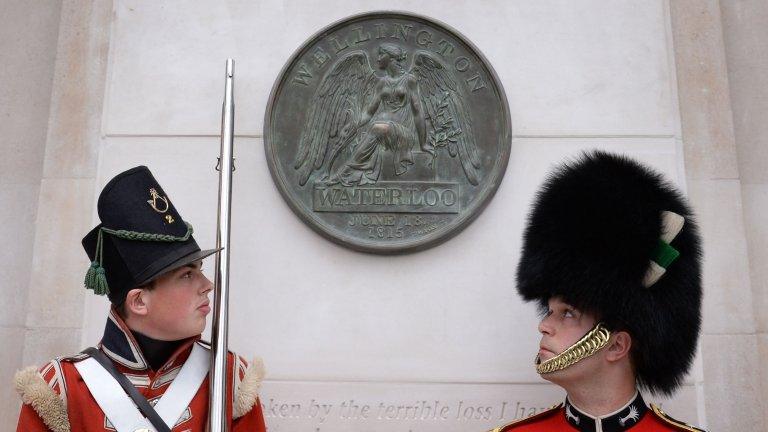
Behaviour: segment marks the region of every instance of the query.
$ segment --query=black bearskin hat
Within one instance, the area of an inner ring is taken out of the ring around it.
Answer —
[[[633,338],[632,358],[638,385],[654,393],[669,395],[680,385],[694,358],[700,327],[701,292],[700,241],[693,215],[681,194],[655,171],[625,157],[597,151],[584,154],[574,162],[564,164],[552,173],[538,193],[525,230],[522,254],[517,270],[517,290],[526,301],[536,301],[546,309],[549,297],[557,297],[580,310],[593,314],[610,330],[627,331]],[[663,229],[662,212],[673,212],[685,218],[682,229],[668,245],[680,253],[656,282],[647,287],[644,282],[651,260],[657,252]]]

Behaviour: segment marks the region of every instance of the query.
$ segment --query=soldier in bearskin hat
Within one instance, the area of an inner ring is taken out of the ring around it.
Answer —
[[[208,419],[210,348],[199,339],[210,310],[208,295],[214,286],[201,271],[202,260],[217,250],[201,250],[192,236],[193,226],[183,219],[147,167],[139,166],[119,174],[105,186],[99,197],[97,207],[101,223],[85,236],[82,243],[91,263],[85,278],[85,286],[99,295],[106,295],[112,304],[102,339],[96,348],[90,348],[76,355],[56,358],[41,368],[30,368],[16,374],[16,385],[23,402],[17,431],[89,432],[102,431],[203,431]],[[257,395],[264,369],[259,360],[250,365],[238,355],[228,353],[227,361],[228,385],[226,410],[230,431],[265,431],[264,419]]]
[[[517,290],[524,300],[536,302],[544,315],[538,328],[542,336],[534,367],[543,378],[562,387],[568,393],[565,402],[541,413],[493,430],[501,431],[696,431],[700,430],[669,417],[654,405],[647,406],[640,393],[645,391],[658,395],[671,395],[681,384],[693,361],[700,328],[701,291],[700,240],[691,210],[681,195],[655,171],[627,158],[602,152],[591,152],[556,169],[541,188],[529,217],[520,261],[517,270]]]

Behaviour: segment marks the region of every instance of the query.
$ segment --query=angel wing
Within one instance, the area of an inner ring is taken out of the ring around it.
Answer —
[[[294,168],[299,171],[299,184],[305,185],[312,173],[326,164],[326,171],[329,171],[337,155],[354,139],[364,103],[375,83],[375,74],[370,65],[367,54],[362,51],[354,51],[339,59],[323,79],[314,94],[302,132]]]
[[[414,56],[413,65],[411,72],[417,79],[423,108],[426,116],[430,121],[432,129],[430,136],[430,144],[436,148],[446,147],[451,157],[459,156],[460,161],[467,178],[471,184],[477,185],[479,180],[478,170],[481,165],[474,135],[472,131],[472,120],[454,79],[441,60],[432,53],[424,51],[417,51]]]

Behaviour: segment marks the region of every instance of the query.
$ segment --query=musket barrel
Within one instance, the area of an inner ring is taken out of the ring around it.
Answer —
[[[219,162],[219,179],[217,237],[216,246],[223,249],[217,253],[214,277],[214,311],[212,325],[209,416],[209,432],[227,432],[226,401],[226,365],[228,349],[228,308],[230,257],[230,231],[233,163],[234,113],[233,89],[234,85],[234,59],[227,59],[226,65],[225,93],[222,113],[221,144]]]

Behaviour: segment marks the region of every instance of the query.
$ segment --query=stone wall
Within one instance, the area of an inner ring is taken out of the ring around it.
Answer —
[[[723,34],[728,70],[728,78],[740,177],[744,219],[749,259],[750,278],[753,299],[758,359],[763,359],[768,353],[768,232],[765,221],[768,208],[768,125],[765,120],[768,116],[768,39],[768,4],[760,1],[722,1],[720,5],[723,27]],[[764,427],[768,424],[768,369],[760,360],[758,364],[762,387],[759,399],[763,401]]]
[[[3,3],[0,15],[0,49],[3,66],[0,71],[0,147],[2,154],[0,161],[0,236],[4,246],[0,252],[0,294],[3,299],[0,305],[0,367],[0,413],[0,430],[14,430],[19,403],[11,383],[14,372],[24,364],[23,357],[26,321],[26,310],[32,262],[38,207],[38,197],[40,193],[55,61],[61,3],[57,1],[35,2],[10,0]]]
[[[540,380],[529,365],[538,340],[535,311],[515,296],[513,279],[525,216],[536,188],[553,165],[584,150],[599,148],[627,154],[655,166],[688,193],[699,215],[706,245],[704,334],[695,367],[682,390],[664,406],[677,417],[716,430],[763,430],[760,401],[767,393],[746,371],[760,369],[753,347],[768,351],[764,307],[765,234],[758,221],[765,198],[758,119],[750,123],[756,76],[749,56],[735,49],[751,41],[759,52],[760,39],[743,30],[746,3],[722,5],[715,1],[602,1],[456,2],[449,8],[437,1],[388,3],[387,8],[426,15],[456,28],[484,53],[500,78],[510,103],[513,137],[510,165],[498,193],[483,214],[461,234],[438,247],[414,254],[388,258],[349,251],[318,236],[291,212],[273,185],[264,157],[261,122],[271,86],[289,55],[318,29],[354,13],[380,9],[376,2],[168,2],[64,0],[59,11],[42,8],[36,12],[59,24],[58,38],[48,42],[48,89],[34,88],[51,102],[24,117],[45,123],[47,133],[37,137],[36,166],[8,165],[30,178],[28,210],[32,228],[14,225],[2,238],[28,233],[6,271],[19,285],[12,294],[21,303],[8,309],[19,315],[1,329],[15,350],[2,365],[39,364],[55,354],[71,353],[98,341],[108,305],[79,288],[87,262],[78,241],[96,223],[95,198],[106,181],[118,172],[140,163],[150,166],[182,214],[193,222],[200,245],[214,243],[218,140],[224,59],[236,58],[236,171],[233,212],[231,346],[245,355],[263,355],[270,373],[261,397],[271,430],[483,430],[557,402],[562,392]],[[451,414],[446,420],[387,417],[388,408],[423,402]],[[369,419],[351,416],[350,406],[370,405]],[[7,425],[12,423],[18,404],[0,408]],[[488,418],[471,418],[477,412],[492,412]]]
[[[192,2],[176,9],[171,3],[116,2],[110,49],[102,144],[96,176],[97,187],[126,167],[145,162],[152,168],[179,210],[194,223],[200,244],[213,244],[217,174],[211,169],[217,154],[224,58],[236,58],[236,170],[233,209],[231,344],[237,351],[263,356],[270,373],[262,394],[268,422],[276,430],[484,430],[562,399],[560,390],[544,383],[529,366],[538,342],[535,309],[516,298],[513,280],[525,217],[534,192],[553,165],[584,150],[598,147],[631,155],[658,168],[685,189],[685,180],[669,16],[664,2],[622,3],[590,0],[585,8],[562,2],[515,2],[458,3],[447,9],[442,2],[396,2],[387,6],[429,16],[456,29],[482,50],[498,74],[510,103],[513,137],[510,165],[496,196],[480,217],[458,236],[437,247],[413,254],[388,258],[349,251],[318,236],[292,213],[272,183],[264,158],[262,121],[270,89],[289,56],[317,30],[348,15],[380,8],[376,2],[323,4],[270,2],[260,4]],[[698,408],[705,386],[700,364],[667,409],[695,424],[706,420]],[[98,340],[105,312],[103,301],[88,296],[82,343]],[[388,408],[416,406],[422,401],[447,407],[446,418],[413,419]],[[349,405],[370,406],[369,419],[349,418]]]
[[[740,184],[734,137],[718,2],[677,1],[671,3],[683,141],[686,159],[686,171],[692,203],[698,212],[704,240],[704,318],[701,350],[704,361],[704,381],[725,390],[705,394],[704,403],[709,426],[714,430],[756,430],[756,417],[737,417],[721,416],[721,412],[732,412],[746,401],[735,398],[729,389],[748,394],[747,400],[756,401],[757,392],[742,372],[758,365],[753,357],[748,355],[750,339],[754,337],[754,325],[744,226],[742,217]]]

